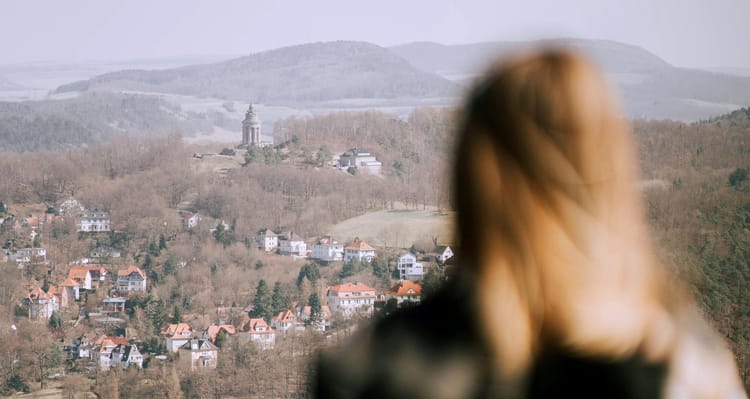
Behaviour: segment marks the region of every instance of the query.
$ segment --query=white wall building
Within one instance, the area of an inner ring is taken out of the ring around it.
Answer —
[[[422,263],[418,262],[416,256],[410,252],[406,252],[399,256],[397,268],[400,280],[408,280],[417,281],[421,280],[424,274],[424,268]]]
[[[317,243],[313,245],[312,252],[312,258],[324,263],[328,263],[343,260],[344,254],[344,245],[338,242],[329,236],[327,236],[320,239]]]
[[[358,148],[352,148],[342,154],[339,158],[339,162],[338,167],[345,170],[351,167],[355,167],[359,170],[375,174],[379,174],[382,167],[382,163],[376,159],[376,157],[369,152]]]
[[[375,249],[362,240],[355,238],[353,242],[348,245],[344,248],[344,260],[347,262],[357,259],[356,260],[364,262],[370,262],[375,256]]]
[[[97,209],[85,210],[80,219],[78,225],[78,231],[85,232],[106,232],[110,231],[110,216],[109,212]]]
[[[139,268],[131,265],[127,269],[118,271],[117,276],[116,287],[119,292],[127,292],[140,291],[145,292],[147,289],[147,278],[145,272]]]
[[[279,243],[278,236],[271,230],[267,228],[264,228],[259,230],[255,238],[257,247],[261,250],[266,252],[270,252],[279,247]]]
[[[347,317],[357,314],[372,315],[374,308],[374,304],[376,297],[375,289],[372,288],[362,283],[356,282],[336,285],[327,287],[327,304],[331,312],[335,313],[339,313]]]
[[[307,256],[307,245],[303,239],[294,233],[290,233],[279,238],[279,248],[280,254],[284,255]]]

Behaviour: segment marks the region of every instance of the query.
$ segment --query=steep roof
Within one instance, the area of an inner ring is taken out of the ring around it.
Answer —
[[[346,246],[345,249],[349,250],[366,251],[373,251],[376,249],[368,245],[365,241],[358,239],[360,238],[355,238],[353,242]]]
[[[83,266],[74,266],[69,270],[68,277],[69,279],[78,280],[85,280],[87,274],[91,277],[90,271],[87,267]]]
[[[243,326],[242,330],[246,332],[264,334],[272,333],[273,332],[264,319],[260,318],[252,318]],[[259,328],[264,328],[264,331],[259,331]]]
[[[125,277],[131,275],[132,273],[136,273],[139,274],[145,281],[146,277],[145,272],[139,268],[135,266],[131,265],[127,269],[121,270],[118,271],[118,277]]]
[[[206,335],[211,342],[215,342],[218,335],[223,329],[226,334],[232,335],[236,335],[236,330],[234,326],[230,324],[224,324],[220,325],[210,325],[206,330]]]
[[[170,324],[164,329],[159,333],[163,336],[174,339],[180,339],[193,338],[192,329],[189,324],[185,323],[178,323],[176,324]]]
[[[328,287],[328,291],[339,292],[358,292],[375,291],[375,289],[368,286],[362,283],[355,282],[353,283],[347,283],[331,286]]]
[[[417,296],[421,295],[422,291],[422,286],[410,280],[401,280],[387,291],[385,293],[390,295],[399,296]]]

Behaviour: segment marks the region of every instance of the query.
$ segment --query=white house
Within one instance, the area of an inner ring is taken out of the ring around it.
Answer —
[[[294,328],[298,325],[298,319],[292,311],[288,310],[285,310],[280,312],[272,318],[272,326],[276,329],[282,331],[287,331]]]
[[[351,167],[374,174],[379,174],[382,167],[382,163],[376,159],[376,157],[369,152],[358,148],[352,148],[342,154],[339,158],[339,162],[338,167],[345,170]]]
[[[131,365],[141,368],[143,367],[143,356],[134,344],[119,344],[110,352],[108,366],[110,367],[115,367],[119,364],[123,369],[127,369]]]
[[[119,292],[127,292],[140,291],[145,292],[147,288],[147,278],[145,272],[139,268],[131,265],[127,269],[118,271],[117,276],[116,287]]]
[[[303,239],[297,235],[292,232],[287,234],[279,237],[279,246],[280,254],[284,255],[307,256],[307,245]]]
[[[20,264],[35,263],[42,263],[46,261],[46,249],[42,248],[21,248],[14,251],[8,251],[6,254],[9,260],[14,261]]]
[[[261,318],[251,318],[242,328],[240,334],[239,334],[241,341],[249,340],[254,342],[262,349],[272,349],[275,344],[275,333],[271,327]]]
[[[181,367],[190,371],[197,371],[203,369],[215,369],[218,362],[218,348],[208,340],[202,339],[190,339],[179,347],[179,363]]]
[[[376,294],[374,289],[362,283],[356,282],[336,285],[327,287],[327,304],[331,312],[342,314],[347,317],[358,313],[368,315],[373,313]]]
[[[29,314],[29,318],[33,320],[45,319],[49,319],[54,311],[59,310],[58,298],[54,295],[50,295],[39,287],[32,287],[29,292],[26,298],[24,298],[24,305],[28,307]]]
[[[418,262],[416,256],[410,252],[406,252],[399,256],[397,268],[400,280],[407,280],[417,281],[421,280],[424,274],[424,268],[422,263]]]
[[[421,285],[410,280],[401,280],[387,291],[385,293],[385,299],[388,300],[394,297],[397,301],[397,304],[400,305],[405,302],[411,302],[416,303],[420,302],[422,293]]]
[[[170,324],[159,333],[164,338],[166,347],[169,352],[175,352],[193,338],[193,332],[191,327],[186,323],[179,323],[175,324]]]
[[[359,238],[355,238],[353,242],[348,245],[344,248],[344,260],[347,262],[351,261],[355,259],[359,261],[368,262],[372,261],[375,256],[375,249]]]
[[[85,210],[79,220],[78,227],[78,231],[85,232],[106,232],[110,231],[110,215],[107,211],[96,209],[91,210]]]
[[[434,251],[436,254],[436,260],[441,263],[445,263],[446,261],[454,256],[454,254],[452,250],[449,246],[445,245],[440,245],[435,248]]]
[[[73,266],[69,271],[67,278],[77,283],[80,288],[88,290],[92,290],[92,282],[93,280],[91,271],[85,266]]]
[[[279,247],[279,243],[278,236],[274,232],[267,228],[263,228],[258,231],[255,238],[257,247],[262,250],[266,252],[270,252]]]
[[[317,243],[313,245],[312,254],[312,258],[313,258],[321,262],[328,263],[343,260],[344,252],[344,245],[338,242],[329,236],[327,236],[320,239]]]

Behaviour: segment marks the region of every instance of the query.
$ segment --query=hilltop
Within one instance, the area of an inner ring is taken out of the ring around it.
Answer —
[[[429,42],[412,43],[388,48],[393,52],[404,58],[417,68],[442,75],[463,84],[467,84],[486,67],[489,61],[525,48],[551,45],[575,48],[587,54],[599,63],[612,82],[617,86],[629,117],[640,119],[671,119],[685,121],[695,121],[726,113],[743,106],[750,106],[750,77],[734,76],[728,74],[675,67],[641,47],[606,40],[560,39],[554,40],[523,42],[493,42],[457,45],[446,45]]]
[[[332,100],[366,98],[435,97],[452,96],[457,88],[455,84],[435,74],[418,70],[402,58],[382,47],[373,44],[361,42],[338,41],[334,42],[305,44],[267,51],[218,63],[160,70],[129,70],[103,74],[90,79],[61,86],[57,89],[58,93],[73,91],[87,91],[99,89],[118,90],[133,90],[213,97],[273,104],[305,103]]]

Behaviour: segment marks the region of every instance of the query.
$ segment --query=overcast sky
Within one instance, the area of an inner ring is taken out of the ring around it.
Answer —
[[[417,41],[434,41],[448,44],[503,40],[521,40],[543,37],[573,37],[609,39],[641,46],[677,66],[692,67],[750,67],[750,0],[578,0],[574,1],[554,0],[477,1],[473,0],[384,0],[370,1],[344,0],[204,0],[0,0],[0,64],[34,61],[75,61],[144,58],[181,55],[246,54],[283,46],[315,41],[344,40],[361,40],[383,45],[391,45]]]

